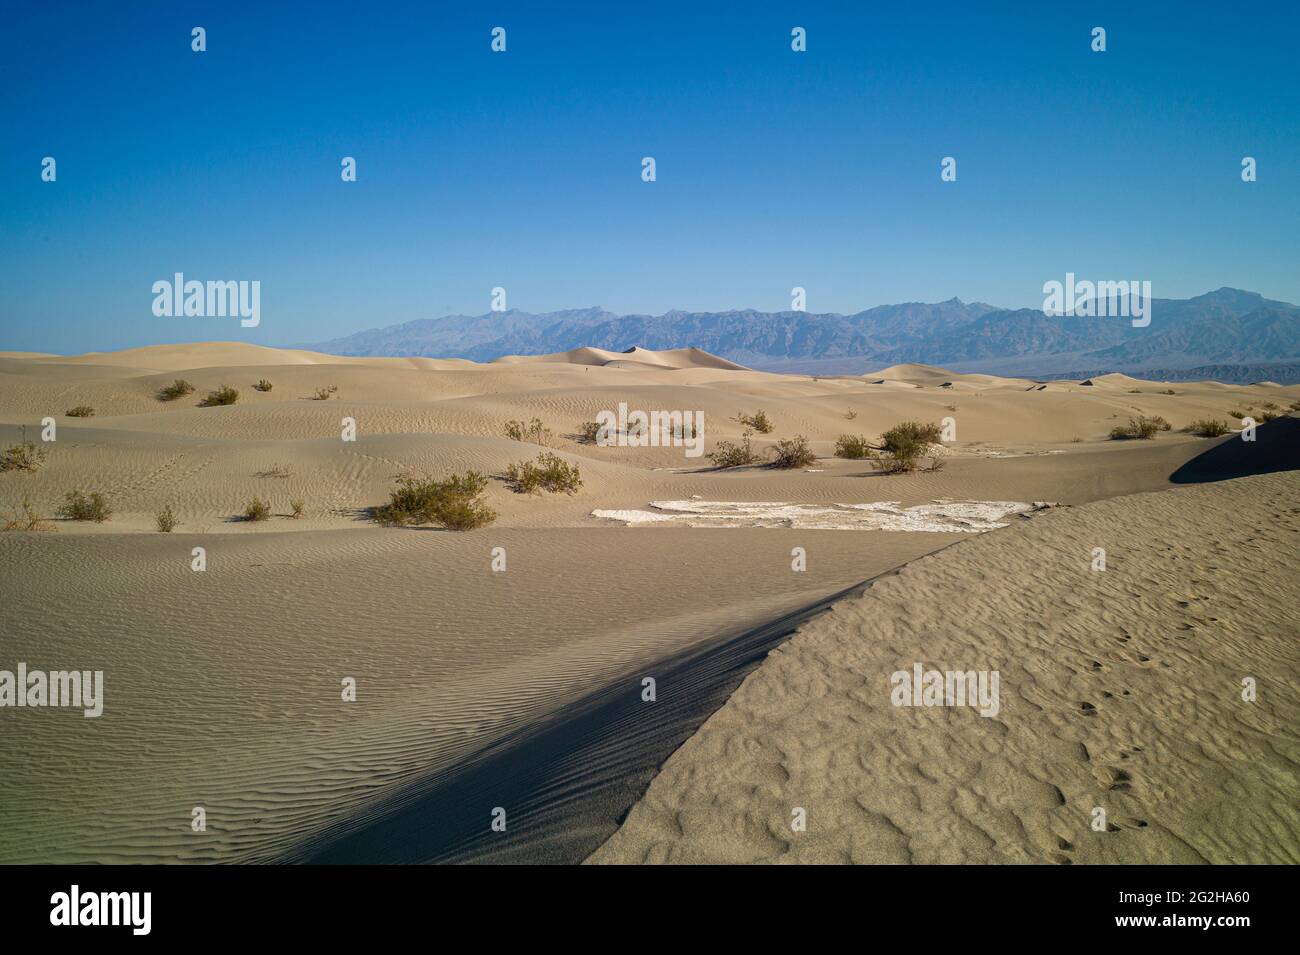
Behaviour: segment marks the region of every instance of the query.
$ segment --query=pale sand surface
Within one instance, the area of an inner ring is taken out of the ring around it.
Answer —
[[[591,857],[591,862],[1128,863],[1300,863],[1300,622],[1300,478],[1285,472],[1137,495],[1059,511],[918,560],[808,624],[747,677],[737,692],[670,758],[619,831]],[[1000,671],[1000,713],[986,718],[967,708],[898,708],[891,703],[891,675],[921,662],[927,669]],[[1242,701],[1242,678],[1257,680],[1258,700]],[[1106,571],[1090,569],[1094,547],[1106,548]],[[806,809],[807,831],[792,831],[794,807]],[[1105,831],[1092,830],[1094,806],[1106,809]]]
[[[1032,382],[905,366],[861,378],[818,379],[751,372],[697,351],[609,353],[594,349],[479,364],[458,360],[342,358],[217,342],[74,357],[0,354],[0,445],[38,436],[41,417],[56,416],[59,436],[42,471],[0,473],[0,511],[11,511],[25,495],[46,516],[71,489],[106,493],[116,513],[103,525],[55,521],[57,533],[0,533],[0,668],[103,669],[106,715],[90,721],[73,711],[0,709],[0,861],[162,861],[284,858],[333,826],[365,831],[395,792],[461,765],[467,756],[570,711],[592,692],[638,679],[648,665],[707,648],[969,535],[871,530],[627,528],[591,516],[594,510],[646,509],[653,501],[785,502],[797,505],[932,504],[935,500],[1081,503],[1169,486],[1169,476],[1214,444],[1174,432],[1150,442],[1107,442],[1104,433],[1136,411],[1162,414],[1176,426],[1243,405],[1295,401],[1300,388],[1173,385],[1059,383],[1039,392]],[[877,435],[900,420],[956,417],[959,435],[938,472],[884,478],[863,461],[820,460],[815,471],[714,470],[676,448],[602,448],[575,442],[576,426],[621,402],[638,409],[705,411],[707,444],[740,435],[735,413],[764,409],[777,427],[756,445],[803,432],[827,456],[841,432]],[[494,480],[486,493],[498,523],[469,533],[375,527],[366,517],[402,473],[481,470],[492,475],[540,450],[501,437],[504,420],[538,416],[553,430],[552,448],[581,467],[584,486],[575,496],[520,497]],[[678,743],[688,714],[635,751],[658,765]],[[278,516],[258,525],[233,519],[254,495],[265,498]],[[242,392],[234,407],[197,408],[204,393],[227,382]],[[178,376],[194,382],[196,394],[165,404],[153,394]],[[170,537],[154,532],[154,514],[170,504],[183,523]],[[190,548],[207,547],[208,571],[189,571]],[[339,701],[343,676],[358,679],[358,703]],[[208,808],[208,832],[190,832],[190,810]],[[356,418],[356,443],[338,440],[342,417]],[[489,569],[493,547],[507,549],[507,573]],[[791,549],[807,550],[808,571],[791,572]],[[304,396],[333,383],[339,397],[315,402]],[[92,404],[95,418],[64,418],[63,410]],[[614,816],[583,823],[604,839]],[[307,504],[303,520],[285,516],[295,497]],[[265,395],[250,387],[263,376],[276,386]],[[257,476],[275,465],[289,470],[286,478]]]

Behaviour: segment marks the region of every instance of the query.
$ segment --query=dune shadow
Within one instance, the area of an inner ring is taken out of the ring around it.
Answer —
[[[1239,432],[1225,437],[1174,471],[1168,479],[1175,484],[1191,484],[1213,482],[1254,475],[1300,469],[1300,418],[1288,415],[1280,417],[1256,427],[1255,441],[1244,441]]]

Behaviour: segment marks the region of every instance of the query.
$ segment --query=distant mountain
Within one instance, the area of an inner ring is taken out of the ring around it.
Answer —
[[[1138,372],[1148,368],[1176,372],[1210,366],[1245,375],[1253,368],[1275,366],[1289,382],[1300,380],[1284,370],[1300,362],[1300,307],[1236,289],[1225,288],[1186,300],[1154,299],[1150,326],[1135,329],[1127,318],[1054,317],[1034,309],[1011,310],[957,300],[879,306],[854,314],[755,311],[699,312],[671,311],[661,315],[619,315],[596,307],[532,314],[516,310],[474,316],[456,315],[375,329],[307,347],[331,354],[449,357],[488,361],[502,356],[553,353],[586,346],[621,352],[635,345],[658,350],[693,346],[751,367],[822,374],[856,374],[897,363],[918,362],[967,371],[1058,377],[1077,370]]]

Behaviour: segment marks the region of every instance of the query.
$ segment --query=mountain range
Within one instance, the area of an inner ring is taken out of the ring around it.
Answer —
[[[1126,317],[1051,317],[1036,309],[1008,309],[954,298],[943,302],[881,305],[853,314],[734,310],[722,312],[670,311],[658,316],[613,313],[597,307],[534,314],[516,310],[415,320],[302,347],[338,355],[458,357],[487,362],[502,356],[553,353],[588,346],[619,352],[638,346],[658,350],[692,346],[757,369],[818,374],[857,374],[898,363],[926,363],[955,370],[1045,378],[1086,377],[1110,371],[1151,378],[1212,377],[1226,381],[1274,380],[1283,383],[1300,382],[1300,307],[1228,287],[1187,299],[1152,299],[1149,326],[1135,329]]]

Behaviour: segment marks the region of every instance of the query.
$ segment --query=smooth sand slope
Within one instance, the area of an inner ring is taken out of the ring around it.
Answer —
[[[387,858],[379,832],[413,799],[475,792],[453,808],[473,821],[507,798],[538,825],[510,833],[515,858],[582,858],[608,836],[656,767],[715,709],[775,636],[771,622],[966,536],[949,533],[791,528],[626,527],[591,514],[671,501],[929,505],[938,500],[1082,503],[1164,487],[1210,443],[1172,431],[1151,442],[1107,442],[1106,431],[1135,412],[1162,414],[1177,428],[1193,418],[1300,399],[1300,389],[1188,385],[1055,383],[1042,392],[1032,383],[903,366],[872,377],[821,379],[754,372],[697,351],[610,353],[594,349],[479,364],[451,359],[348,359],[227,342],[76,356],[0,354],[0,446],[39,436],[41,418],[55,417],[59,434],[41,471],[0,473],[0,512],[13,512],[24,498],[48,518],[68,490],[104,493],[115,512],[106,524],[53,520],[54,533],[0,533],[0,668],[103,669],[106,712],[93,721],[74,711],[0,708],[0,861],[274,860],[340,851],[339,833],[374,833],[372,857]],[[640,409],[704,411],[707,448],[740,435],[736,412],[764,409],[777,428],[756,445],[803,433],[822,456],[845,431],[874,436],[900,420],[955,417],[959,431],[940,471],[886,478],[866,462],[823,458],[811,469],[714,471],[679,448],[594,447],[577,441],[578,425],[623,402]],[[542,449],[503,437],[504,421],[539,417],[554,432],[549,446],[583,473],[577,495],[523,496],[493,479],[486,493],[497,523],[472,533],[377,527],[368,517],[402,474],[480,471],[493,476]],[[596,803],[501,791],[519,760],[466,784],[468,767],[590,712],[599,693],[622,694],[654,667],[668,667],[705,702],[656,721],[615,720],[621,734],[562,731],[566,754],[623,752],[625,759],[576,759],[546,793],[615,792]],[[501,847],[430,840],[425,858],[488,858]],[[232,407],[198,407],[201,396],[224,383],[241,391]],[[161,403],[156,390],[180,376],[196,385],[193,396]],[[249,524],[237,517],[255,495],[271,504],[273,519]],[[183,522],[171,535],[156,533],[154,515],[169,505]],[[541,842],[577,824],[585,835],[551,852]],[[207,549],[208,570],[190,571],[192,548]],[[342,678],[356,678],[357,702],[341,701]],[[343,417],[357,422],[357,441],[339,440]],[[194,807],[207,809],[207,831],[190,829]],[[808,569],[792,571],[793,548],[805,549]],[[492,571],[492,550],[508,554],[507,571]],[[95,417],[67,418],[62,412],[84,403]],[[288,517],[293,499],[306,505],[300,520]],[[308,397],[335,384],[335,398]]]
[[[618,833],[590,858],[592,862],[1123,863],[1300,863],[1300,576],[1300,483],[1294,471],[1126,497],[1056,512],[915,561],[807,625],[749,676],[729,701],[668,761]],[[1000,713],[989,719],[968,708],[893,706],[891,673],[925,669],[1000,671]],[[1090,569],[1095,547],[1107,549],[1106,571]],[[807,831],[792,831],[795,807],[806,809]],[[1257,681],[1257,701],[1242,701],[1243,680]],[[1104,831],[1092,829],[1095,806],[1106,810]]]

